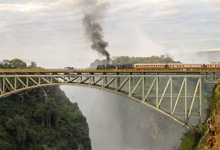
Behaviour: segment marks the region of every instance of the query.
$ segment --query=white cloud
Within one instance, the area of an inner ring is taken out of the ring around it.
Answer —
[[[105,0],[111,4],[106,12],[106,16],[103,28],[104,35],[104,39],[110,43],[108,49],[111,55],[119,55],[140,56],[144,53],[149,56],[153,54],[161,55],[168,52],[173,52],[177,53],[185,50],[194,51],[202,49],[214,49],[220,47],[219,43],[220,39],[219,34],[220,33],[219,26],[220,26],[218,1],[196,1],[171,0],[167,1],[137,0],[136,1],[130,0]],[[32,59],[38,63],[38,61],[47,62],[51,62],[55,59],[70,62],[71,60],[78,65],[79,57],[88,64],[92,60],[98,58],[104,58],[89,48],[91,43],[84,38],[84,30],[82,26],[82,18],[83,14],[81,9],[84,0],[68,0],[54,1],[28,0],[26,1],[11,1],[11,3],[0,3],[0,38],[1,42],[0,49],[8,52],[1,56],[1,60],[5,57],[22,57],[22,59]],[[52,57],[48,58],[49,54]],[[36,55],[33,54],[37,51]]]

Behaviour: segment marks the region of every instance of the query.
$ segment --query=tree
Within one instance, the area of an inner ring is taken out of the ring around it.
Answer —
[[[37,68],[37,64],[35,62],[31,62],[31,63],[32,64],[27,67],[31,69]]]
[[[50,130],[52,126],[52,125],[56,127],[57,127],[57,125],[59,110],[57,109],[57,105],[55,103],[54,99],[50,98],[49,97],[46,101],[45,105],[44,103],[40,108],[38,108],[34,114],[34,115],[36,118],[40,118],[42,122],[42,125],[46,125]]]
[[[18,144],[21,150],[22,149],[29,149],[29,146],[34,144],[36,143],[38,139],[38,135],[31,129],[29,129],[28,121],[23,117],[16,115],[13,119],[9,119],[5,124],[6,128],[14,134],[14,137]]]
[[[10,60],[10,62],[11,68],[22,69],[26,68],[27,67],[26,63],[19,59],[15,58],[16,59]]]
[[[8,60],[2,60],[4,61],[0,62],[0,68],[6,69],[7,67],[7,69],[11,68],[10,61]]]

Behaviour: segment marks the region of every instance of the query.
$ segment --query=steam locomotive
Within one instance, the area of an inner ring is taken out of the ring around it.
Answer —
[[[129,64],[115,64],[117,65],[111,64],[101,65],[97,65],[97,70],[106,69],[130,69],[141,70],[145,70],[152,69],[150,70],[157,69],[190,69],[220,69],[220,63],[201,64],[192,64],[174,63],[148,63],[146,64],[133,64],[135,65]]]
[[[131,64],[115,64],[117,65],[112,64],[109,64],[105,65],[97,65],[97,69],[96,67],[97,70],[106,69],[133,69],[133,65]]]

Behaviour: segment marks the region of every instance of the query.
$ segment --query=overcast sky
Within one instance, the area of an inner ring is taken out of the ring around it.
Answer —
[[[145,57],[153,55],[171,54],[177,60],[179,54],[191,52],[196,52],[201,50],[220,49],[220,0],[105,0],[101,1],[97,0],[98,3],[107,2],[110,6],[106,11],[102,23],[105,41],[109,42],[107,49],[111,56],[136,56]],[[84,29],[82,25],[82,19],[84,15],[82,10],[83,4],[82,0],[0,0],[0,49],[1,51],[0,60],[7,59],[19,58],[29,63],[32,61],[36,62],[39,66],[50,68],[55,68],[68,66],[81,67],[87,67],[90,63],[96,59],[102,59],[106,58],[90,48],[91,43],[84,37]]]

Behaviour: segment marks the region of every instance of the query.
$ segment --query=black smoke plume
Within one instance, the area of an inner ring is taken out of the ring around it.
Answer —
[[[107,62],[109,62],[110,55],[106,48],[108,46],[108,42],[104,41],[103,30],[101,26],[101,22],[103,17],[104,12],[108,7],[109,6],[107,3],[103,3],[97,4],[96,1],[92,1],[87,0],[87,7],[83,9],[84,12],[83,25],[85,28],[85,35],[92,43],[91,47],[94,51],[95,50],[105,56],[106,56]]]

